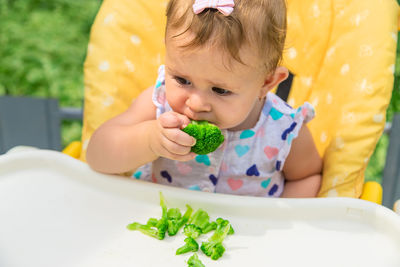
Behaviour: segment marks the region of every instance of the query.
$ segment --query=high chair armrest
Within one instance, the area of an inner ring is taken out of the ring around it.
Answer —
[[[64,148],[62,152],[74,158],[79,158],[80,156],[82,145],[83,144],[79,141],[74,141],[72,142]]]
[[[382,186],[377,182],[373,181],[369,181],[365,183],[364,182],[363,190],[362,194],[360,198],[361,199],[373,202],[378,204],[382,204]]]

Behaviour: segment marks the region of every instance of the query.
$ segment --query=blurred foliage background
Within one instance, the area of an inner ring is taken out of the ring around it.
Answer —
[[[103,0],[0,0],[0,95],[24,96],[22,95],[57,98],[61,106],[76,107],[82,108],[83,103],[83,63],[85,58],[91,25]],[[366,172],[366,179],[380,181],[385,160],[386,151],[388,144],[388,137],[384,134],[378,144]],[[387,113],[387,118],[390,122],[394,112],[400,111],[400,45],[397,49],[398,55],[395,70],[395,82],[392,100]],[[62,142],[64,146],[74,140],[80,140],[82,122],[72,121],[65,121],[62,126]]]
[[[0,95],[47,97],[58,98],[60,106],[83,107],[83,63],[85,58],[91,25],[100,6],[102,0],[0,0]],[[62,142],[63,146],[74,140],[80,140],[81,130],[81,121],[64,121],[62,125]]]

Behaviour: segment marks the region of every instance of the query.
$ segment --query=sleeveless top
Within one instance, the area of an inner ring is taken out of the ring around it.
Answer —
[[[314,117],[314,109],[308,102],[296,109],[292,108],[288,104],[273,93],[268,93],[261,113],[257,123],[253,128],[239,131],[221,130],[226,140],[217,150],[206,155],[197,155],[192,161],[180,162],[160,157],[155,161],[137,169],[132,178],[151,181],[157,183],[195,190],[231,194],[270,197],[279,197],[283,191],[284,183],[284,177],[282,171],[285,161],[289,153],[293,139],[296,138],[302,125]],[[153,102],[157,109],[157,117],[164,113],[172,110],[166,100],[165,93],[165,75],[164,66],[160,66],[158,76],[153,94]]]

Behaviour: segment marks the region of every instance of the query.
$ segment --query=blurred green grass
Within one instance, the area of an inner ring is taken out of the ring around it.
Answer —
[[[91,25],[100,6],[102,0],[0,0],[0,95],[7,94],[17,96],[25,95],[57,98],[62,106],[83,107],[83,63],[85,58]],[[378,144],[366,171],[366,179],[380,181],[385,160],[386,151],[388,144],[388,137],[384,134]],[[400,111],[400,45],[397,49],[398,55],[395,70],[396,79],[391,102],[388,110],[387,117],[390,122],[394,112]],[[82,122],[62,122],[62,140],[63,146],[74,140],[80,140]]]
[[[90,29],[102,0],[82,0],[78,1],[64,0],[0,0],[0,95],[6,94],[16,96],[30,95],[29,96],[58,98],[61,106],[82,107],[83,101],[83,63],[85,58],[89,37]],[[67,121],[62,123],[62,142],[64,146],[73,140],[79,140],[81,133],[81,122],[75,121]]]

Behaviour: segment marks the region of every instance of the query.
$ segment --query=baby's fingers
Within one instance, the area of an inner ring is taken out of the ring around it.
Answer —
[[[164,136],[169,140],[181,146],[189,147],[190,148],[195,145],[196,141],[196,139],[186,133],[181,130],[174,128],[176,129],[164,129]]]
[[[162,141],[161,143],[160,156],[174,160],[181,161],[188,161],[193,159],[196,155],[195,153],[191,152],[191,146],[184,146],[177,143],[168,139],[168,138],[164,136]]]
[[[162,114],[159,118],[160,123],[163,128],[179,128],[179,129],[183,128],[190,123],[190,120],[184,115],[174,112],[169,112]]]

